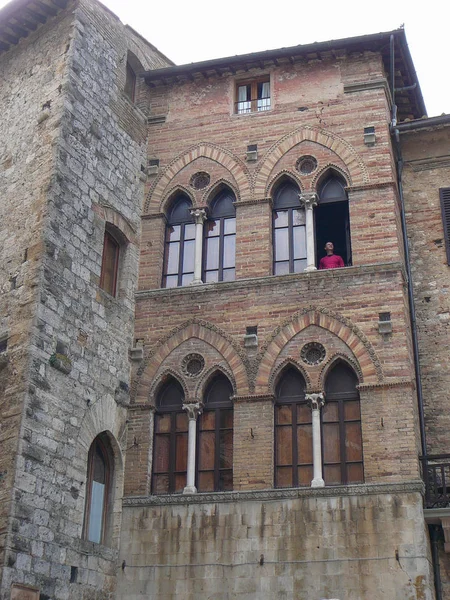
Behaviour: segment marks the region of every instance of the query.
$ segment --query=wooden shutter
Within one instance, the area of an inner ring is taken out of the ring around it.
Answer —
[[[440,188],[440,197],[442,217],[445,240],[447,257],[447,264],[450,265],[450,188]]]

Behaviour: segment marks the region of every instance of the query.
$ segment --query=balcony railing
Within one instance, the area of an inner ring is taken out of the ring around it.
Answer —
[[[450,507],[450,454],[443,454],[441,455],[429,455],[425,457],[420,457],[422,468],[422,476],[425,486],[425,508],[441,508]]]

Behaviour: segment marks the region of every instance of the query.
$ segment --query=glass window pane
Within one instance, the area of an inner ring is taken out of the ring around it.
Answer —
[[[236,232],[236,219],[234,218],[224,219],[224,233],[227,234],[232,234]]]
[[[289,273],[289,262],[276,262],[274,266],[274,271],[276,275],[286,274]]]
[[[225,428],[229,428],[228,429],[233,427],[233,409],[227,410],[220,409],[220,427],[221,429]]]
[[[201,431],[208,430],[214,430],[215,428],[215,412],[214,410],[210,410],[208,411],[204,411],[201,416],[200,419],[200,429]]]
[[[358,400],[354,401],[344,401],[344,416],[345,420],[360,420],[360,404]]]
[[[99,483],[106,484],[106,465],[101,451],[97,445],[94,455],[93,460],[94,464],[93,465],[93,480]]]
[[[288,424],[292,423],[292,406],[288,406],[284,405],[286,406],[277,406],[276,409],[276,424]]]
[[[228,430],[229,431],[220,431],[220,443],[219,466],[220,469],[231,469],[233,465],[233,432]]]
[[[165,279],[165,287],[168,288],[177,287],[178,285],[178,275],[170,275],[172,276],[167,276]]]
[[[89,517],[88,540],[100,544],[102,532],[103,508],[105,488],[104,484],[92,481],[90,508]]]
[[[300,487],[304,486],[308,486],[309,487],[313,478],[313,466],[300,466],[302,467],[298,467],[298,482]]]
[[[189,273],[194,271],[194,261],[195,241],[187,241],[184,243],[183,256],[183,268],[182,273]]]
[[[235,266],[235,243],[236,239],[235,235],[225,236],[224,240],[223,263],[223,268],[229,268]]]
[[[276,486],[280,488],[285,487],[292,487],[293,483],[292,482],[292,467],[277,467],[276,470]]]
[[[214,491],[214,472],[203,472],[198,474],[198,490],[202,492],[210,491]]]
[[[182,286],[186,286],[190,284],[193,281],[194,277],[193,273],[187,273],[182,276]]]
[[[167,274],[174,274],[178,273],[179,267],[179,256],[180,242],[171,243],[166,246],[167,256],[167,265],[166,270]]]
[[[323,422],[339,422],[338,406],[338,402],[330,402],[326,401],[322,410],[322,418]]]
[[[158,475],[153,477],[153,481],[152,490],[153,494],[165,494],[169,493],[169,476],[166,474],[162,475]]]
[[[171,414],[156,414],[155,417],[155,433],[166,433],[170,432],[171,424]]]
[[[298,464],[310,464],[313,462],[313,458],[312,454],[313,450],[312,437],[312,425],[302,425],[297,428],[298,461]]]
[[[187,413],[185,411],[177,413],[176,418],[176,431],[179,432],[187,432],[188,430],[188,417]]]
[[[306,403],[304,404],[298,404],[297,407],[297,423],[307,423],[307,424],[312,422],[312,411],[310,407]]]
[[[325,463],[337,463],[341,461],[340,454],[339,424],[323,424],[323,451],[324,449],[323,457]]]
[[[185,225],[184,238],[186,240],[195,240],[195,224],[187,224]]]
[[[282,229],[276,229],[274,233],[275,233],[275,249],[274,247],[275,255],[275,259],[277,262],[282,261],[289,260],[289,244],[288,231],[287,227]]]
[[[306,220],[305,215],[305,210],[303,209],[295,209],[291,212],[293,212],[293,226],[298,226],[305,225]]]
[[[306,259],[301,259],[303,260],[295,260],[294,263],[294,272],[297,273],[303,272],[306,269],[307,263]]]
[[[182,433],[184,434],[176,434],[176,448],[175,467],[175,471],[187,471],[187,458],[188,438],[188,434]]]
[[[163,473],[169,471],[169,458],[170,440],[168,435],[155,435],[155,443],[153,465],[153,473]]]
[[[211,220],[207,220],[205,226],[206,224],[206,235],[207,237],[211,237],[218,236],[220,233],[220,220],[215,221]]]
[[[199,470],[214,470],[215,452],[215,431],[207,431],[201,433],[199,439]]]
[[[211,282],[218,282],[219,274],[219,272],[217,271],[209,271],[205,273],[205,281],[206,283]]]
[[[306,258],[306,236],[305,232],[306,230],[304,226],[300,226],[293,229],[294,253],[294,259]]]
[[[292,430],[291,426],[278,426],[276,433],[276,465],[292,465]]]
[[[217,269],[219,266],[219,240],[218,236],[213,238],[208,238],[206,246],[206,269],[208,270],[213,269]]]
[[[325,482],[328,485],[337,485],[341,483],[341,470],[340,465],[324,465],[324,469],[323,473]]]
[[[276,228],[283,227],[287,227],[288,225],[288,211],[275,211],[274,214],[274,227]]]
[[[235,279],[235,270],[234,268],[230,268],[223,271],[223,281],[234,281]]]
[[[231,491],[233,488],[233,474],[232,470],[227,470],[225,471],[221,471],[219,475],[219,490],[224,491]]]
[[[360,463],[357,464],[353,464],[347,465],[347,483],[364,483],[363,465]]]
[[[172,242],[181,240],[180,239],[181,229],[181,225],[176,225],[172,226],[168,226],[167,229],[167,237],[168,241]]]
[[[348,461],[362,461],[362,445],[361,428],[359,422],[351,422],[345,424],[345,437],[346,459]]]
[[[175,487],[174,491],[175,493],[179,493],[183,491],[186,486],[186,475],[187,474],[184,473],[180,474],[176,474],[175,477]]]

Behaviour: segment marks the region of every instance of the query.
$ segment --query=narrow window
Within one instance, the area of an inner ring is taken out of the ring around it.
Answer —
[[[230,281],[235,280],[235,257],[236,223],[234,201],[235,203],[235,196],[228,188],[219,194],[213,201],[211,205],[210,218],[205,222],[204,231],[204,262],[203,269],[205,282]]]
[[[326,255],[325,246],[326,242],[332,242],[334,246],[334,254],[341,256],[346,266],[352,265],[350,225],[348,199],[345,189],[346,183],[343,178],[333,172],[324,178],[318,188],[318,193],[319,201],[315,211],[316,254],[318,262]]]
[[[445,241],[447,258],[447,264],[450,265],[450,188],[442,188],[439,190],[440,194],[441,210]]]
[[[136,75],[134,70],[128,61],[126,67],[126,79],[124,91],[128,98],[133,102],[135,101],[136,83]]]
[[[307,266],[306,251],[305,211],[300,204],[299,195],[300,190],[296,184],[289,180],[285,180],[277,188],[274,195],[273,226],[273,236],[274,274],[298,273],[303,271]]]
[[[100,287],[112,296],[116,295],[117,278],[119,261],[120,246],[116,238],[107,230],[105,230],[104,238],[102,262],[100,281]]]
[[[215,377],[208,387],[205,394],[203,411],[199,418],[198,437],[197,470],[197,487],[199,491],[227,491],[233,489],[233,408],[231,397],[233,392],[231,384],[225,376],[221,374]]]
[[[335,485],[353,483],[360,483],[364,482],[361,423],[359,393],[356,387],[358,380],[352,369],[343,363],[338,363],[330,372],[327,377],[325,387],[325,404],[321,412],[322,422],[323,468],[324,481],[328,485]]]
[[[113,466],[112,455],[108,440],[105,434],[101,434],[95,439],[90,448],[88,456],[87,484],[85,518],[84,537],[91,542],[100,543],[104,543],[107,518],[108,507],[110,503],[110,496]]]
[[[243,114],[253,112],[259,112],[269,110],[271,107],[270,90],[270,82],[268,78],[264,78],[251,81],[238,83],[236,87],[236,93],[235,112],[238,114]]]
[[[188,414],[182,409],[183,397],[183,391],[180,384],[172,377],[163,387],[157,397],[157,408],[154,420],[154,441],[152,479],[152,494],[181,493],[186,485],[188,440]]]
[[[313,477],[312,432],[312,411],[305,398],[305,381],[301,374],[293,368],[289,368],[283,373],[276,390],[275,415],[275,487],[280,488],[288,487],[309,486]]]
[[[165,252],[163,279],[163,287],[174,287],[187,285],[193,281],[194,275],[195,228],[195,224],[189,210],[192,206],[190,199],[185,194],[180,194],[175,200],[168,217],[168,223],[166,229]]]

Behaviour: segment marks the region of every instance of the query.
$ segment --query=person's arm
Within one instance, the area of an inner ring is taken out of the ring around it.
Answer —
[[[345,265],[343,260],[341,256],[339,256],[338,267],[344,267]]]

